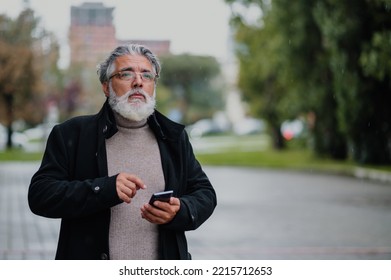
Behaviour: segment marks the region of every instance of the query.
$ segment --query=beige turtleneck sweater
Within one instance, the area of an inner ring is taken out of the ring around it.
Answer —
[[[122,172],[126,172],[138,176],[145,184],[148,188],[138,190],[136,195],[132,200],[130,204],[122,203],[116,206],[111,209],[111,217],[109,239],[110,259],[158,259],[158,226],[141,218],[141,213],[140,209],[143,204],[148,202],[152,193],[164,190],[164,177],[162,169],[160,154],[156,138],[145,120],[140,122],[131,122],[117,115],[116,116],[117,125],[119,131],[109,139],[106,140],[106,144],[108,167],[108,175],[111,176]]]

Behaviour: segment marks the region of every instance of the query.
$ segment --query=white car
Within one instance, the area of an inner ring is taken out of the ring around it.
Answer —
[[[188,129],[191,138],[198,138],[207,135],[212,134],[219,133],[223,132],[223,129],[219,127],[219,126],[216,122],[211,119],[202,119],[198,121],[191,125],[187,126],[187,131]]]
[[[266,126],[264,120],[248,117],[234,124],[233,129],[234,133],[238,135],[247,135],[259,133],[264,132]]]

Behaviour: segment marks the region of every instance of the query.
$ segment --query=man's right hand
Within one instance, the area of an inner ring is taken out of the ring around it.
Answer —
[[[120,173],[117,175],[116,182],[116,190],[119,198],[123,201],[127,203],[130,203],[132,198],[136,195],[137,190],[141,189],[145,189],[146,187],[142,180],[136,176],[131,174],[125,173]]]

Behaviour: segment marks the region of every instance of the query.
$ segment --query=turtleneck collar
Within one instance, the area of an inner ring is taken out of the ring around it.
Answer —
[[[115,120],[118,127],[129,128],[139,128],[144,127],[147,123],[147,119],[144,119],[140,121],[133,121],[125,118],[118,114],[117,112],[113,111]]]

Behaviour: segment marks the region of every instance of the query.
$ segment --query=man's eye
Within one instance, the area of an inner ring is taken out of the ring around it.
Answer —
[[[121,72],[120,74],[120,78],[123,79],[129,79],[133,77],[135,75],[131,72]]]
[[[144,72],[146,73],[142,73],[143,79],[148,80],[152,80],[154,78],[153,74],[149,72]]]

